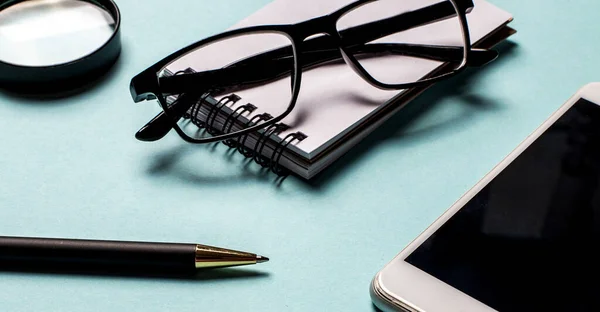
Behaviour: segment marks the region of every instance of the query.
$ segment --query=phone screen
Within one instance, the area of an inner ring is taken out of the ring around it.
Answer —
[[[501,311],[600,311],[600,106],[581,98],[558,120],[484,188],[409,256],[405,261],[494,309]]]

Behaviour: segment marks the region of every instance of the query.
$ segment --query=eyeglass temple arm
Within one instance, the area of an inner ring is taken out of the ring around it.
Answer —
[[[229,67],[219,69],[160,78],[162,92],[166,94],[175,94],[196,89],[200,86],[201,88],[233,91],[251,87],[280,79],[290,75],[294,65],[292,56],[274,59],[265,62],[254,59],[249,59],[233,64]],[[382,55],[396,55],[411,56],[443,62],[461,62],[463,58],[463,48],[448,46],[433,46],[427,45],[379,43],[352,47],[348,49],[353,55],[371,57]],[[304,70],[324,64],[343,59],[338,48],[326,50],[308,51],[303,51],[300,66]],[[469,66],[481,66],[495,59],[498,55],[496,51],[473,49],[469,61]]]
[[[456,12],[449,0],[423,8],[404,13],[385,19],[346,29],[340,32],[344,46],[350,49],[362,46],[367,42],[398,32],[428,24],[454,16]],[[242,77],[252,84],[265,80],[263,68],[272,67],[279,69],[286,69],[280,66],[275,66],[272,61],[293,56],[292,46],[286,46],[248,58],[219,70],[223,70],[223,77]],[[159,77],[161,90],[164,94],[173,94],[182,93],[200,85],[205,87],[204,83],[208,80],[215,82],[217,77],[210,70],[197,73],[179,76]],[[307,40],[302,47],[302,54],[312,54],[310,61],[306,59],[303,63],[317,64],[330,61],[341,56],[338,50],[338,43],[333,41],[328,35]],[[456,49],[435,47],[419,48],[415,45],[399,45],[394,48],[394,53],[433,59],[437,60],[452,59],[455,54]],[[497,55],[495,51],[480,50],[472,53],[474,61],[468,65],[476,65],[494,59]],[[229,68],[236,67],[246,70],[250,68],[243,66],[252,62],[260,63],[261,71],[243,72],[234,72]],[[460,0],[460,6],[466,11],[473,7],[472,0]],[[234,78],[229,81],[218,81],[224,87],[243,83]],[[275,78],[289,73],[289,69],[270,77]],[[406,51],[402,54],[401,47],[406,47]],[[352,37],[352,41],[345,39]],[[323,59],[319,63],[319,57]],[[425,52],[423,55],[418,52]]]
[[[190,74],[171,76],[168,83],[173,83],[173,88],[199,91],[198,85],[204,87],[201,89],[209,90],[216,86],[227,92],[248,88],[256,84],[260,85],[290,75],[293,59],[289,57],[272,60],[270,65],[265,67],[263,62],[248,62],[232,67],[216,70]],[[356,55],[365,54],[369,56],[384,54],[418,55],[420,57],[446,62],[460,62],[463,58],[463,49],[458,47],[447,47],[403,44],[372,44],[363,46],[356,46],[350,49]],[[143,141],[154,141],[163,137],[172,129],[173,121],[169,120],[163,111],[154,118],[138,131],[136,138]],[[341,59],[341,52],[337,49],[331,50],[308,51],[303,54],[302,68],[306,69]],[[171,104],[169,114],[175,120],[179,120],[200,96],[194,96],[190,93],[183,93],[176,102]],[[495,51],[481,50],[473,50],[470,62],[475,66],[481,65],[490,61],[498,55]],[[194,79],[189,79],[191,75],[199,75]],[[166,89],[170,89],[167,83]]]
[[[356,56],[374,57],[384,55],[390,55],[416,57],[426,59],[447,63],[460,63],[464,58],[464,52],[462,47],[409,44],[381,43],[370,44],[350,47],[347,51]],[[342,60],[342,56],[339,49],[332,49],[328,50],[308,51],[302,52],[302,63],[299,65],[305,70],[330,62]],[[495,59],[499,54],[495,51],[491,50],[473,49],[469,59],[468,65],[476,67],[484,65]],[[285,64],[288,69],[273,80],[279,79],[283,76],[289,75],[291,63]],[[272,64],[289,59],[289,57],[270,61]]]
[[[378,39],[397,33],[426,25],[450,18],[456,15],[456,11],[450,1],[444,1],[433,5],[380,20],[348,28],[340,31],[339,33],[342,40],[341,45],[346,48],[350,49],[354,46],[361,46]],[[340,44],[334,41],[328,36],[323,36],[306,40],[302,45],[302,54],[327,50],[337,50]],[[292,50],[290,46],[286,46],[244,60],[256,59],[258,61],[266,61],[282,57],[287,57],[293,54]],[[467,12],[471,11],[474,5],[472,0],[456,0],[460,10]],[[438,55],[444,54],[444,50],[439,50]],[[407,53],[414,54],[414,52],[407,51]],[[397,52],[400,48],[396,47]],[[442,57],[436,56],[435,59]],[[423,57],[427,57],[426,53]]]
[[[202,97],[196,93],[185,93],[180,96],[174,102],[169,105],[170,110],[168,116],[163,110],[158,114],[138,131],[135,136],[139,141],[155,141],[164,137],[173,127],[174,123],[184,115],[189,109],[195,103]]]
[[[302,43],[302,48],[300,49],[302,54],[327,50],[337,50],[340,45],[348,49],[357,46],[361,46],[378,39],[397,33],[426,25],[450,18],[456,15],[456,11],[449,1],[445,1],[433,5],[387,18],[341,30],[339,33],[342,39],[341,43],[336,42],[328,36],[322,36],[310,39]],[[266,62],[277,58],[293,56],[293,52],[291,46],[286,46],[251,57],[244,60],[247,61],[253,60]],[[473,0],[458,0],[459,7],[466,12],[470,12],[473,7]],[[440,50],[437,54],[443,54],[445,50]]]

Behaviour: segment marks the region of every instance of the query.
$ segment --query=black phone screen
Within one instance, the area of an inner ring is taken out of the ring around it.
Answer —
[[[600,106],[581,98],[556,122],[417,249],[406,258],[407,262],[494,309],[501,311],[600,311]]]

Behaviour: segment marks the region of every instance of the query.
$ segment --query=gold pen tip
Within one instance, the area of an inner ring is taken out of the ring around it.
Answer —
[[[263,263],[269,261],[269,258],[264,256],[257,255],[256,258],[256,262],[259,263]]]

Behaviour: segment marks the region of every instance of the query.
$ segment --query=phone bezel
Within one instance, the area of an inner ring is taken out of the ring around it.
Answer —
[[[373,278],[371,285],[371,297],[374,304],[383,311],[394,311],[401,310],[413,312],[453,312],[458,311],[489,312],[494,310],[473,298],[404,261],[409,255],[457,212],[485,186],[491,181],[565,113],[573,105],[582,98],[600,106],[600,82],[588,84],[581,88],[559,108],[497,165],[416,238],[410,243]]]

